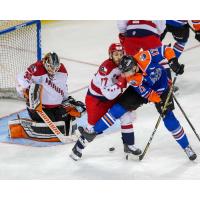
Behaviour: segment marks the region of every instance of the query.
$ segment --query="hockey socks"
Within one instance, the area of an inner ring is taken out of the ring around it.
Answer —
[[[77,149],[77,150],[81,152],[81,150],[82,150],[87,146],[87,142],[83,136],[80,136],[78,140],[75,145]]]
[[[182,42],[176,42],[174,45],[173,49],[175,52],[177,58],[179,58],[183,51],[186,43]]]
[[[72,153],[70,155],[71,158],[76,161],[80,159],[82,156],[82,150],[87,146],[87,142],[83,136],[80,136],[73,148],[72,151]]]
[[[166,128],[170,131],[177,142],[184,150],[189,144],[187,137],[182,126],[181,126],[179,122],[174,115],[172,111],[169,111],[166,115],[164,119],[163,120]]]
[[[121,105],[117,103],[118,104],[116,104],[110,109],[109,110],[100,120],[98,120],[94,127],[94,130],[96,134],[100,134],[105,130],[114,124],[116,120],[122,116],[123,114],[127,112],[128,111],[124,109]]]
[[[122,133],[122,138],[123,144],[132,145],[134,145],[135,141],[133,140],[135,139],[134,136],[134,132],[129,132],[131,133]]]

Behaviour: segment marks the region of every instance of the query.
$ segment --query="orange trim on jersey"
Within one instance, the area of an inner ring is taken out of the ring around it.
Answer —
[[[151,56],[149,52],[150,51],[143,51],[141,52],[140,52],[135,55],[134,56],[135,59],[137,60],[139,68],[144,72],[146,72],[147,67],[148,67],[151,62]]]
[[[164,56],[167,60],[169,60],[175,57],[176,57],[174,50],[170,47],[166,47],[165,49]]]
[[[143,79],[143,75],[140,73],[136,73],[133,75],[127,76],[126,79],[128,83],[130,82],[134,82],[134,84],[132,85],[136,86],[140,86],[142,83]]]

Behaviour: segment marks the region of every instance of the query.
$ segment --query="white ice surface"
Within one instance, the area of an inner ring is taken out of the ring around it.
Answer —
[[[40,148],[0,143],[0,179],[103,179],[129,179],[133,180],[138,179],[200,179],[200,164],[198,159],[194,162],[189,161],[182,149],[177,144],[161,123],[156,133],[152,143],[142,163],[135,158],[126,161],[123,152],[120,131],[115,132],[98,138],[87,147],[83,153],[83,158],[79,162],[75,162],[68,157],[74,144],[62,145],[52,147]],[[43,52],[52,50],[56,51],[62,58],[62,62],[67,66],[69,74],[69,91],[73,91],[88,85],[97,68],[94,64],[100,64],[103,60],[107,58],[107,48],[110,43],[117,41],[117,29],[115,21],[63,21],[43,26],[42,32]],[[200,128],[199,124],[200,114],[200,81],[199,77],[200,73],[199,54],[200,48],[198,47],[183,53],[181,60],[186,66],[185,74],[178,78],[177,84],[180,89],[179,94],[177,98],[200,135]],[[137,119],[134,124],[136,140],[136,144],[143,149],[147,142],[154,128],[158,115],[153,105],[145,105],[137,111]],[[190,142],[199,157],[200,149],[200,143],[197,139],[180,112],[178,108],[176,108],[175,114],[183,126],[188,136]],[[22,102],[0,100],[0,117],[19,110],[25,107]],[[192,33],[191,37],[185,49],[198,45],[197,41],[193,39]],[[77,99],[84,100],[86,89],[74,94]],[[80,61],[88,62],[93,64],[83,64],[67,60],[68,58]],[[117,149],[112,153],[107,150],[111,145]],[[171,37],[169,35],[164,42],[169,43]]]

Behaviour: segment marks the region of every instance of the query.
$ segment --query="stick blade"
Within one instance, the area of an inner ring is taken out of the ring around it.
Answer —
[[[144,157],[144,155],[142,153],[139,157],[140,162]]]

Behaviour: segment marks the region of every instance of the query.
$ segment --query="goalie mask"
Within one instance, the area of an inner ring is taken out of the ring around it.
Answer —
[[[54,52],[50,52],[48,53],[44,56],[43,61],[44,66],[47,71],[49,75],[53,75],[59,70],[60,66],[60,61],[58,55]]]

